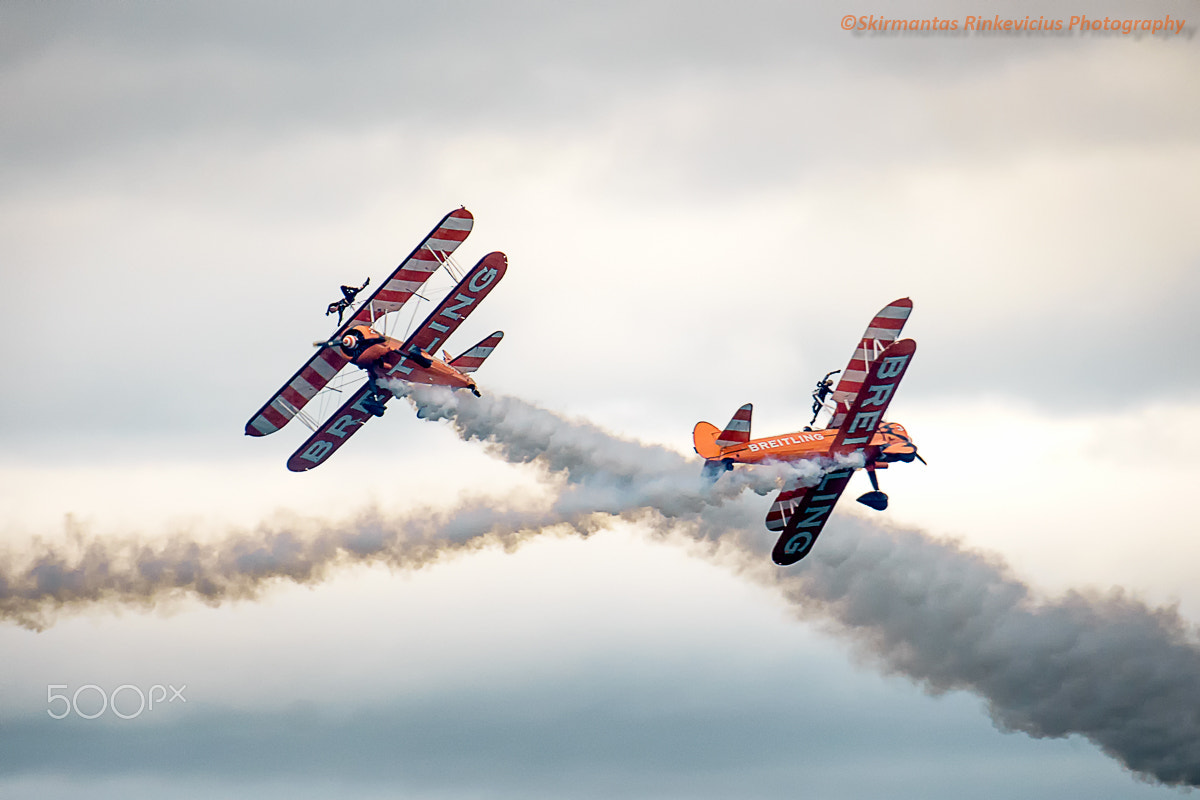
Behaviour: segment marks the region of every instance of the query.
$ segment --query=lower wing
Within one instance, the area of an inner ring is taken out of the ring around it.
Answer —
[[[825,474],[817,486],[801,488],[799,494],[793,492],[787,502],[788,512],[780,517],[786,519],[783,530],[772,552],[772,559],[778,565],[787,566],[795,563],[808,555],[854,471],[851,466]],[[790,490],[786,487],[776,502],[776,506]],[[767,527],[771,527],[771,518],[769,514]]]
[[[297,472],[307,471],[323,463],[352,435],[367,421],[374,415],[370,409],[373,381],[369,380],[353,395],[322,425],[300,447],[288,460],[287,466],[290,471]],[[382,413],[381,407],[376,408]]]

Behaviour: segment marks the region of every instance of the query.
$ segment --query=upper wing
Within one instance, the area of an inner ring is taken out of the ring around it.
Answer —
[[[343,331],[356,324],[373,324],[378,318],[402,307],[468,236],[473,226],[473,215],[463,207],[447,214],[444,218],[361,307],[357,312],[332,338],[338,338]]]
[[[371,324],[382,315],[400,308],[435,271],[469,234],[473,225],[473,216],[464,207],[448,213],[350,319],[345,322],[329,339],[336,340],[354,324]],[[337,348],[323,347],[246,423],[245,434],[253,436],[263,436],[274,432],[282,427],[348,363],[349,359]]]
[[[782,533],[772,551],[772,558],[775,563],[782,566],[794,564],[808,554],[829,517],[840,496],[845,489],[854,470],[852,466],[824,474],[818,486],[804,488],[797,502],[790,505],[790,512]],[[786,487],[780,498],[787,492]]]
[[[916,350],[916,341],[909,339],[904,339],[892,343],[873,361],[853,405],[848,411],[845,424],[839,427],[831,449],[834,453],[851,451],[870,442]]]
[[[895,301],[882,309],[869,324],[854,354],[845,368],[831,397],[836,405],[834,414],[829,423],[828,428],[840,428],[857,397],[867,374],[868,366],[886,345],[898,339],[906,321],[912,310],[912,301],[906,297]]]
[[[281,428],[338,373],[350,361],[338,348],[322,347],[251,419],[245,426],[245,435],[260,436],[270,434]]]
[[[429,353],[435,352],[504,276],[507,266],[507,258],[502,252],[492,252],[482,258],[464,277],[439,305],[406,340],[402,349],[405,353],[411,352],[414,347]],[[413,369],[409,359],[402,359],[389,373],[402,379]]]

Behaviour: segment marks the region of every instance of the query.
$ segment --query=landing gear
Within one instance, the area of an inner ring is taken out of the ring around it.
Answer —
[[[370,397],[362,401],[361,406],[375,417],[382,417],[385,412],[385,403],[379,400],[374,397]]]
[[[879,489],[879,485],[876,473],[875,463],[873,461],[867,463],[865,467],[867,471],[873,490],[864,494],[857,498],[857,502],[861,503],[877,511],[882,511],[886,509],[888,505],[888,496]]]
[[[369,380],[371,384],[371,393],[360,402],[362,408],[376,417],[382,417],[385,411],[386,403],[392,396],[390,392],[380,388],[374,384],[375,378],[372,376]]]
[[[470,389],[473,395],[477,397],[477,398],[482,396],[478,389],[474,386],[471,386]]]
[[[882,511],[886,509],[888,504],[888,496],[884,493],[880,491],[872,491],[864,494],[857,498],[857,502],[861,503],[877,511]]]

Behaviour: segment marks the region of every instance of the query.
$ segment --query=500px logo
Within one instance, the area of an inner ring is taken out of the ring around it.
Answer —
[[[166,686],[159,684],[152,685],[147,692],[134,685],[128,684],[120,685],[109,694],[96,684],[87,684],[79,687],[70,695],[55,692],[69,687],[65,684],[52,684],[47,686],[47,714],[54,719],[62,719],[73,713],[84,719],[96,719],[108,710],[121,719],[135,719],[145,711],[154,711],[156,704],[171,703],[179,700],[186,703],[183,691],[187,688],[186,683],[178,688],[170,684]],[[81,694],[85,703],[81,709]],[[62,704],[55,709],[56,702]],[[117,698],[121,698],[120,708]],[[168,687],[171,693],[168,698]]]

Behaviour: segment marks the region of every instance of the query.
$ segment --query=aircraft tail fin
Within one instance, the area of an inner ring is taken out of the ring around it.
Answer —
[[[456,358],[450,361],[449,364],[460,371],[468,374],[476,371],[499,343],[504,335],[502,331],[496,331]]]
[[[724,430],[718,429],[715,425],[703,421],[696,424],[693,433],[694,450],[706,460],[705,475],[713,480],[732,465],[721,461],[721,448],[748,442],[750,438],[750,429],[752,410],[752,404],[746,404],[739,408]]]
[[[716,439],[716,444],[722,447],[726,447],[746,443],[750,440],[751,420],[753,405],[748,403],[738,409],[725,428]]]

